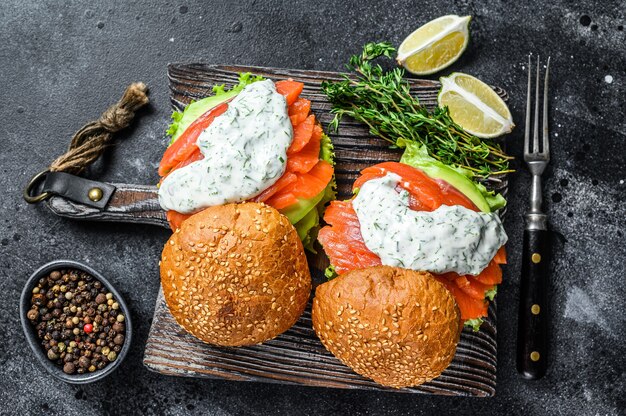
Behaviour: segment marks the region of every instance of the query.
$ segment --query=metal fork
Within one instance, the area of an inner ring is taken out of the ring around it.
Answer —
[[[547,367],[548,323],[547,291],[548,287],[549,242],[548,238],[547,217],[542,210],[542,194],[541,177],[550,159],[548,119],[548,85],[550,57],[546,62],[543,97],[542,138],[540,147],[539,133],[540,60],[537,56],[534,107],[533,139],[531,144],[530,137],[531,124],[532,76],[531,56],[529,55],[527,98],[524,150],[524,159],[532,176],[530,207],[525,217],[526,221],[524,236],[522,264],[522,272],[520,282],[520,298],[517,349],[517,369],[522,376],[529,379],[539,379],[545,374]]]

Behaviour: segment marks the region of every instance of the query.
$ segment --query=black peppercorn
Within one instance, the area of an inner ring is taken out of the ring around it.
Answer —
[[[107,300],[106,294],[102,293],[99,293],[97,297],[96,295],[96,302],[99,306],[100,305],[106,302]]]
[[[53,360],[55,360],[59,358],[59,356],[55,350],[54,349],[50,349],[49,351],[48,349],[47,355],[48,359]]]
[[[75,364],[72,362],[66,362],[63,367],[63,371],[67,374],[72,374],[76,371]]]
[[[42,306],[44,303],[45,296],[43,294],[39,293],[40,294],[34,294],[31,299],[31,301],[34,305],[38,306]]]
[[[90,363],[90,362],[89,358],[85,356],[81,356],[78,361],[78,365],[83,368],[85,368],[89,367]]]
[[[37,309],[30,309],[27,313],[27,318],[32,321],[35,321],[39,317],[39,313]]]

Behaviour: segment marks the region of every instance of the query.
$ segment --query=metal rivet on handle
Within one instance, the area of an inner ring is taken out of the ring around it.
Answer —
[[[539,314],[541,309],[539,305],[537,304],[533,304],[531,307],[531,312],[533,315],[537,315]]]
[[[89,189],[88,195],[89,199],[94,202],[97,202],[102,199],[103,196],[103,192],[101,188],[96,187]]]
[[[539,352],[535,351],[532,351],[530,355],[530,359],[535,362],[539,360],[540,359],[540,355]]]
[[[533,253],[531,257],[531,261],[536,264],[538,264],[541,260],[541,255],[538,253]]]

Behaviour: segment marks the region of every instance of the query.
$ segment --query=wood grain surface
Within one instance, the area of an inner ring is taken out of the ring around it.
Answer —
[[[415,388],[395,389],[385,388],[355,373],[335,358],[323,347],[312,329],[310,303],[300,320],[287,332],[261,345],[238,348],[215,347],[203,343],[187,333],[177,324],[167,308],[161,291],[157,300],[154,317],[144,355],[144,364],[153,371],[170,375],[330,387],[336,388],[382,390],[401,392],[468,396],[493,396],[496,388],[496,314],[495,301],[490,305],[488,317],[478,333],[464,329],[453,362],[439,378]],[[341,74],[333,72],[276,69],[252,67],[171,64],[168,69],[172,104],[177,109],[181,109],[192,100],[208,96],[214,84],[235,84],[238,72],[252,72],[276,80],[292,78],[306,83],[302,95],[312,101],[312,110],[326,128],[331,119],[330,106],[320,90],[321,81],[327,79],[339,79]],[[350,186],[362,168],[375,163],[399,159],[401,153],[389,149],[387,142],[369,135],[367,129],[353,121],[347,119],[342,122],[339,132],[330,134],[335,147],[337,164],[338,199],[350,197]],[[413,80],[412,90],[422,103],[431,107],[435,105],[439,82],[425,80]],[[312,267],[314,286],[323,283],[325,279],[319,269],[321,258],[310,258],[317,267]],[[506,177],[494,178],[488,185],[506,195],[507,185]],[[157,223],[163,219],[157,215],[160,220],[142,217],[140,221]],[[499,95],[506,99],[506,92],[496,88]]]

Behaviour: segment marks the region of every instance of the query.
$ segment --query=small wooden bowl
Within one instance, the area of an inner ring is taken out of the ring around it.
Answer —
[[[26,339],[34,354],[46,370],[54,377],[65,382],[73,384],[87,384],[103,379],[117,368],[126,356],[131,344],[132,332],[131,318],[128,307],[119,293],[102,275],[86,265],[70,260],[57,260],[44,265],[34,272],[26,283],[22,292],[20,302],[20,318]],[[27,313],[31,306],[32,291],[39,279],[58,269],[75,269],[88,273],[103,284],[114,296],[119,305],[125,317],[125,335],[124,343],[115,361],[111,363],[101,370],[97,370],[91,373],[79,374],[67,374],[63,372],[62,368],[48,359],[41,344],[34,327],[27,317]]]

